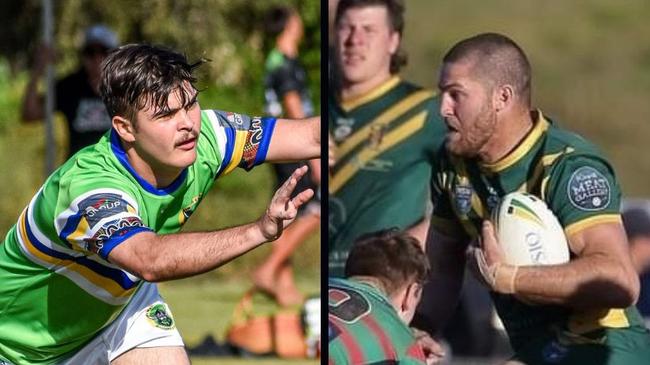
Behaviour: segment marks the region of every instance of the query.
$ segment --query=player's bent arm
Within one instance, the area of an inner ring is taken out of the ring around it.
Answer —
[[[147,281],[155,282],[182,278],[206,272],[228,262],[265,242],[277,239],[281,234],[283,229],[295,219],[299,208],[313,196],[314,192],[310,188],[290,198],[299,179],[307,172],[307,166],[296,169],[293,173],[275,193],[266,211],[257,222],[213,232],[204,232],[158,235],[152,232],[141,232],[127,239],[110,251],[107,257],[110,261],[131,273]]]
[[[568,238],[570,249],[578,257],[565,264],[550,266],[519,267],[515,279],[515,295],[524,300],[539,304],[554,304],[578,308],[625,308],[635,303],[639,294],[639,280],[631,260],[623,227],[621,223],[601,223],[575,233]]]
[[[212,232],[198,232],[161,235],[151,232],[144,232],[136,234],[123,242],[112,250],[108,257],[110,261],[127,271],[149,282],[156,282],[187,277],[207,272],[224,264],[267,241],[257,223],[251,223],[245,225]]]
[[[426,241],[426,252],[431,265],[431,274],[423,289],[422,299],[418,307],[419,318],[427,322],[425,327],[436,332],[442,330],[445,323],[452,315],[459,298],[463,280],[466,259],[465,254],[467,242],[443,234],[436,230],[434,225],[430,225]]]
[[[266,161],[271,162],[285,162],[307,160],[320,157],[320,129],[321,121],[320,116],[299,120],[277,119],[266,157]]]

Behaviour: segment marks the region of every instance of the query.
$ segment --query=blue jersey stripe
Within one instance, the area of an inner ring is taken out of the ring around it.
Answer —
[[[262,120],[263,130],[263,134],[255,160],[254,165],[259,165],[265,161],[268,150],[275,126],[276,122],[276,118],[270,117],[263,117]]]
[[[62,260],[74,261],[78,264],[83,266],[102,276],[112,280],[125,290],[128,290],[136,286],[138,282],[131,281],[123,271],[105,266],[97,262],[82,256],[80,257],[76,257],[51,249],[38,240],[32,231],[28,219],[29,212],[27,210],[25,220],[26,233],[30,242],[27,242],[44,254]]]

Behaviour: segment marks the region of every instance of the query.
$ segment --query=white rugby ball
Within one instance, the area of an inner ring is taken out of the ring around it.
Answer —
[[[554,214],[547,206],[544,201],[531,194],[518,192],[513,192],[504,196],[492,213],[492,220],[494,224],[498,240],[505,253],[504,261],[508,264],[520,266],[561,264],[569,261],[569,248],[564,231]]]

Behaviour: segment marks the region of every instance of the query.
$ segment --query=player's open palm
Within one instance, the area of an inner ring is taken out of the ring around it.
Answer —
[[[292,174],[276,191],[264,215],[261,219],[261,225],[262,231],[265,237],[270,240],[276,239],[281,235],[283,228],[289,225],[296,218],[299,208],[315,195],[313,189],[307,189],[301,192],[292,198],[291,197],[298,181],[306,174],[308,167],[304,166],[295,170]]]

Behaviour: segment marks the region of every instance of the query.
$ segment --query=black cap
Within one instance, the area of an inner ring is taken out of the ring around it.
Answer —
[[[641,236],[650,236],[650,213],[646,210],[642,208],[631,208],[626,210],[622,213],[622,217],[623,223],[628,239],[632,239]]]

